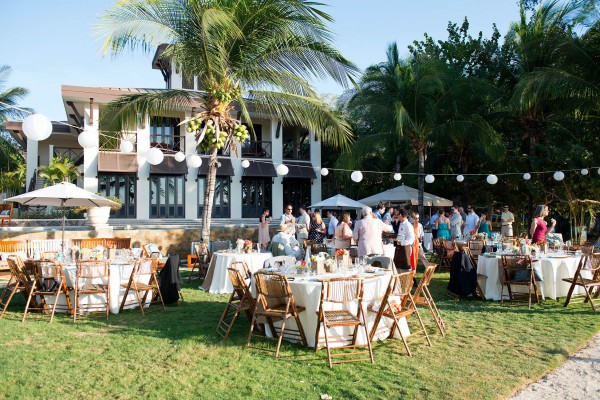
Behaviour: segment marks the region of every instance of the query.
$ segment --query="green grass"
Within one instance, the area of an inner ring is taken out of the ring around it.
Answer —
[[[197,284],[184,287],[185,303],[142,317],[138,311],[128,311],[119,315],[111,315],[108,323],[100,317],[87,318],[75,324],[65,315],[56,315],[54,323],[32,320],[20,323],[24,303],[20,295],[13,303],[6,317],[0,321],[0,398],[88,398],[243,399],[318,399],[321,394],[330,394],[335,399],[362,399],[419,398],[435,399],[464,398],[491,399],[507,396],[530,381],[538,379],[547,371],[556,367],[600,329],[600,316],[593,314],[589,305],[579,304],[563,308],[561,301],[548,300],[530,310],[523,304],[502,306],[497,302],[470,300],[453,301],[446,296],[448,273],[437,273],[432,282],[433,293],[447,326],[447,336],[443,339],[434,328],[430,313],[422,311],[434,344],[431,348],[418,341],[411,345],[413,358],[407,356],[399,339],[374,343],[375,364],[361,363],[338,365],[332,370],[328,369],[325,349],[315,353],[310,349],[287,343],[282,346],[283,358],[275,360],[270,353],[244,348],[248,324],[245,316],[240,318],[230,339],[223,341],[214,331],[228,296],[207,294],[198,290]]]

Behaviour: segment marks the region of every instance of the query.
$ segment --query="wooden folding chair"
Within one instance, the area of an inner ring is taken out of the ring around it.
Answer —
[[[215,241],[210,244],[210,248],[209,249],[211,253],[211,254],[217,252],[217,251],[228,250],[231,246],[231,241],[227,240],[223,241]]]
[[[457,250],[454,242],[450,240],[446,240],[441,237],[442,251],[440,264],[440,268],[450,268],[450,264],[455,251]]]
[[[142,315],[145,316],[144,310],[149,293],[151,297],[148,306],[154,303],[160,303],[165,311],[165,307],[158,281],[156,272],[157,268],[157,259],[138,259],[134,264],[128,283],[119,285],[126,289],[120,307],[121,313],[126,305],[138,304]],[[136,300],[127,300],[130,291],[135,291]]]
[[[442,242],[443,238],[433,238],[432,241],[433,252],[431,261],[434,263],[440,263],[442,259],[443,249]]]
[[[468,248],[472,258],[476,267],[478,259],[478,257],[483,253],[484,245],[485,247],[485,242],[481,240],[470,240],[468,243]]]
[[[275,357],[279,357],[279,352],[282,340],[285,335],[288,340],[296,341],[300,340],[304,346],[307,346],[307,342],[303,328],[298,314],[306,309],[303,307],[297,306],[286,276],[278,273],[264,272],[258,272],[254,275],[255,280],[257,295],[256,303],[248,337],[247,346],[252,348],[251,343],[254,327],[257,323],[257,319],[261,317],[265,318],[267,322],[274,339],[278,340],[275,352]],[[297,328],[296,330],[286,329],[286,323],[289,318],[294,318]],[[282,325],[278,332],[274,324],[274,320],[282,320]]]
[[[0,307],[2,307],[2,311],[0,315],[0,319],[3,317],[15,293],[21,292],[26,302],[29,298],[32,283],[28,275],[24,271],[24,265],[20,257],[13,255],[8,257],[7,261],[11,275],[8,283],[5,287],[0,295]],[[34,298],[32,302],[36,308],[38,304]]]
[[[483,281],[489,277],[486,275],[477,273],[476,282],[476,288],[475,293],[480,299],[485,300],[486,300],[483,289],[479,281]],[[465,252],[469,257],[475,268],[477,267],[478,259],[475,258],[470,249],[471,248],[465,248],[464,250]]]
[[[578,302],[589,302],[594,312],[596,311],[596,306],[594,302],[600,295],[600,253],[595,253],[593,254],[586,254],[581,257],[575,275],[571,278],[564,278],[563,281],[571,283],[564,306],[566,307],[574,298]],[[586,294],[573,297],[573,293],[576,286],[581,286],[584,290]],[[588,271],[592,278],[585,278],[581,275],[584,270]]]
[[[109,278],[110,280],[110,265],[108,261],[94,260],[79,260],[76,266],[76,277],[74,287],[74,295],[75,301],[73,317],[76,323],[77,316],[93,312],[105,312],[107,320],[109,315],[110,301]],[[100,295],[106,300],[100,304],[90,303],[91,299]],[[81,303],[81,296],[87,297],[88,303]]]
[[[382,317],[393,319],[393,324],[390,333],[390,339],[397,330],[403,342],[408,355],[412,357],[406,338],[404,336],[400,327],[400,319],[403,317],[407,318],[412,315],[416,315],[422,331],[415,331],[411,330],[411,338],[418,332],[423,333],[429,346],[432,346],[426,329],[418,311],[411,293],[414,277],[412,272],[406,272],[393,275],[379,307],[380,308],[376,311],[370,306],[369,311],[377,313],[373,326],[370,333],[371,340],[377,331],[380,322]]]
[[[187,283],[190,283],[195,270],[198,269],[198,275],[197,279],[199,279],[206,275],[206,273],[209,267],[212,255],[207,244],[203,243],[197,243],[193,245],[196,258],[189,276],[188,277]]]
[[[362,304],[364,289],[364,282],[362,278],[333,278],[322,281],[321,294],[315,340],[315,353],[319,348],[321,344],[319,340],[321,327],[323,325],[325,343],[328,359],[328,367],[333,369],[333,364],[351,362],[369,361],[373,363],[373,356],[371,344],[371,337],[368,330]],[[343,343],[339,348],[350,348],[354,349],[365,346],[356,344],[360,326],[364,331],[367,343],[368,351],[358,351],[347,353],[332,354],[331,343]],[[352,334],[348,335],[343,334],[331,336],[329,330],[336,327],[341,328],[347,327],[354,328]],[[324,310],[327,303],[342,307],[342,309],[330,310]],[[368,358],[348,359],[343,357],[368,354]],[[354,303],[357,308],[355,313],[350,310]],[[332,358],[342,357],[334,362]]]
[[[225,309],[215,331],[226,339],[228,337],[240,313],[244,311],[249,321],[253,321],[253,314],[255,307],[255,301],[250,291],[249,280],[244,277],[244,272],[239,269],[235,266],[227,268],[234,289],[230,297]]]
[[[40,260],[47,261],[58,261],[58,256],[59,252],[57,251],[44,251],[40,253]]]
[[[67,286],[62,265],[58,262],[40,260],[42,261],[36,261],[34,270],[35,278],[32,283],[30,294],[27,300],[25,310],[21,321],[24,322],[29,310],[34,310],[38,311],[43,315],[50,315],[50,323],[52,322],[56,310],[66,311],[73,315],[73,308],[69,294],[69,289]],[[66,306],[62,305],[58,305],[61,294],[66,298]],[[46,297],[54,297],[51,309],[47,302]],[[41,303],[39,306],[35,302],[31,302],[39,296]]]
[[[535,294],[537,303],[540,304],[540,302],[535,274],[533,268],[533,263],[531,257],[527,255],[502,255],[503,279],[501,282],[501,304],[504,300],[503,294],[505,285],[507,287],[510,301],[520,301],[519,297],[523,294],[519,293],[515,293],[512,289],[512,286],[524,286],[528,288],[527,296],[529,310],[531,307],[531,298],[532,292]]]
[[[445,324],[429,290],[429,286],[437,265],[431,264],[426,267],[422,277],[419,282],[414,294],[413,298],[415,306],[426,306],[428,307],[439,330],[442,336],[445,337]]]
[[[311,245],[311,255],[316,255],[322,252],[328,253],[327,247],[325,244],[321,243],[314,243],[312,244]]]

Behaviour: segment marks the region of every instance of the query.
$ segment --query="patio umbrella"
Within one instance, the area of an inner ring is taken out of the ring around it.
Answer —
[[[62,182],[57,184],[9,198],[4,201],[11,201],[30,206],[54,206],[61,207],[63,212],[62,225],[62,237],[61,246],[64,252],[65,219],[66,207],[96,207],[115,206],[117,203],[91,192],[78,187],[72,183],[66,182]]]
[[[359,210],[365,207],[365,204],[358,202],[340,194],[334,196],[312,205],[310,205],[310,208],[315,209],[355,209]]]

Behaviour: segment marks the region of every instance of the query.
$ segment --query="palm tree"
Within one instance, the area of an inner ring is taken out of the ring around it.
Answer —
[[[40,178],[46,179],[45,186],[62,182],[71,182],[77,179],[79,175],[78,167],[74,165],[72,161],[65,157],[53,157],[48,166],[40,168]]]
[[[363,108],[363,114],[367,114],[370,127],[377,135],[366,135],[353,145],[353,155],[361,154],[372,149],[373,145],[382,140],[404,141],[418,157],[419,214],[423,214],[423,202],[425,163],[428,148],[442,138],[449,140],[459,139],[485,144],[484,149],[491,155],[496,155],[500,149],[498,136],[491,126],[478,114],[473,111],[474,99],[480,98],[486,93],[488,86],[477,79],[463,77],[459,71],[453,70],[439,61],[425,58],[400,59],[397,44],[393,43],[388,48],[386,61],[368,68],[361,80],[360,89],[348,104],[351,109]]]
[[[10,171],[14,170],[25,161],[23,155],[18,145],[8,134],[4,129],[6,121],[13,118],[22,118],[26,113],[22,111],[18,110],[12,107],[17,106],[18,102],[28,94],[28,90],[21,87],[16,87],[4,89],[5,86],[12,69],[7,64],[0,66],[0,169]]]
[[[169,110],[195,107],[201,110],[188,121],[188,129],[195,130],[198,148],[210,153],[202,226],[202,238],[209,240],[216,172],[217,150],[229,147],[235,152],[237,142],[245,140],[249,134],[241,124],[242,120],[251,126],[250,107],[257,112],[275,116],[285,123],[300,125],[314,132],[322,140],[342,149],[347,148],[352,139],[351,129],[342,116],[320,99],[308,83],[308,79],[330,77],[345,87],[350,77],[359,70],[331,46],[331,34],[325,23],[331,21],[330,16],[318,8],[321,4],[305,0],[141,0],[137,1],[122,1],[100,16],[97,28],[104,41],[102,49],[115,55],[128,48],[150,51],[165,42],[169,45],[163,55],[163,59],[172,61],[189,76],[197,76],[201,90],[167,90],[159,92],[125,96],[111,103],[116,127],[134,123],[139,112],[143,115]],[[240,120],[231,117],[235,108],[242,114]]]

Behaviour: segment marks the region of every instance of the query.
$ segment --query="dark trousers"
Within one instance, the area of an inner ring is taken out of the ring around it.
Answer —
[[[435,229],[432,229],[432,237],[433,239],[437,238],[437,231],[439,230]]]
[[[394,264],[397,270],[404,270],[411,269],[410,260],[412,246],[401,246],[397,245],[395,249],[394,260]]]

